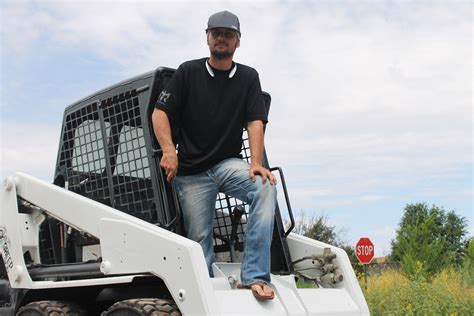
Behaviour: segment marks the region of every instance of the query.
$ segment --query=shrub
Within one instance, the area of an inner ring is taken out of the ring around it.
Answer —
[[[466,250],[466,254],[464,260],[463,259],[462,270],[463,278],[468,282],[472,289],[473,287],[474,289],[474,237],[471,237],[467,245]]]
[[[398,270],[389,270],[377,275],[368,276],[368,289],[364,291],[369,308],[372,315],[470,315],[474,309],[474,289],[470,283],[463,276],[463,269],[447,268],[437,274],[429,281],[423,278],[412,280]]]

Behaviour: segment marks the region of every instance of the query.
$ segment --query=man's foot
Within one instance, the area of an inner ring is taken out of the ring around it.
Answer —
[[[251,289],[252,293],[256,299],[261,300],[270,300],[274,298],[274,294],[273,290],[270,286],[263,282],[256,282],[249,285],[239,285],[238,288],[242,288]]]

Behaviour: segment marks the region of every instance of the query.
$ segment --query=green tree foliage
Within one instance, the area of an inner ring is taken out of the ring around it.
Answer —
[[[294,227],[293,232],[334,246],[338,247],[345,243],[338,237],[342,232],[341,230],[337,231],[335,226],[328,224],[328,217],[324,214],[307,219],[303,212],[300,217],[296,222],[295,229]],[[288,222],[287,224],[284,226],[288,226]]]
[[[446,267],[454,263],[458,265],[462,262],[466,243],[467,226],[466,219],[457,215],[452,211],[447,213],[444,209],[434,205],[430,208],[426,203],[406,204],[403,216],[396,234],[396,238],[392,242],[392,249],[391,260],[400,261],[403,269],[406,274],[413,279],[418,277],[429,278]]]
[[[458,216],[453,211],[449,211],[446,216],[444,228],[442,234],[446,237],[447,247],[450,251],[454,252],[454,260],[457,265],[461,264],[462,260],[465,255],[465,248],[468,242],[465,237],[467,234],[467,222],[466,218]]]
[[[319,215],[318,217],[314,217],[306,223],[304,220],[300,221],[300,231],[299,233],[307,237],[326,243],[331,245],[338,246],[340,243],[335,227],[335,226],[328,224],[328,220],[326,215]],[[302,214],[302,220],[304,217]]]
[[[462,266],[462,270],[464,279],[468,281],[468,284],[472,287],[470,288],[474,288],[474,237],[471,237],[468,242],[466,246],[466,254],[463,260]]]
[[[464,259],[464,262],[467,262],[474,263],[474,237],[470,237],[469,241],[467,242],[466,249],[466,255]]]
[[[327,215],[323,214],[307,219],[302,212],[300,218],[296,222],[293,232],[337,247],[342,248],[348,255],[351,262],[355,267],[358,263],[358,261],[355,255],[354,247],[347,244],[340,236],[345,232],[341,229],[337,230],[335,226],[329,224]],[[357,266],[357,270],[362,270],[361,266]],[[288,227],[288,223],[284,226]]]

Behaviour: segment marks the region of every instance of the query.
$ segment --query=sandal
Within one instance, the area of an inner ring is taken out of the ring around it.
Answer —
[[[236,288],[243,289],[249,289],[253,292],[252,293],[257,300],[270,300],[274,298],[274,293],[270,286],[269,285],[263,282],[259,281],[253,283],[249,285],[245,285],[239,284]],[[265,294],[265,287],[271,289],[271,294]],[[258,286],[264,294],[259,293],[259,292],[257,288]]]

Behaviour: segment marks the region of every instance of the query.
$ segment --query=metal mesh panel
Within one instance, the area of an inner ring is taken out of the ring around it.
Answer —
[[[110,131],[110,124],[105,121],[103,129],[100,123],[99,119],[97,103],[92,103],[68,115],[66,118],[65,130],[63,132],[63,147],[61,158],[59,165],[65,167],[66,180],[68,184],[69,189],[97,200],[99,200],[109,205],[111,204],[111,198],[108,183],[106,168],[106,152],[104,146],[104,138],[106,139]]]
[[[242,216],[237,228],[237,238],[235,246],[239,251],[243,251],[243,244],[245,227],[247,223],[249,206],[245,203],[237,198],[231,197],[220,192],[216,201],[216,207],[214,221],[214,248],[215,252],[225,252],[229,251],[229,246],[228,242],[231,238],[232,225],[231,220],[231,216],[232,212],[236,206],[241,206],[245,209],[245,213]],[[246,128],[243,132],[242,149],[241,154],[244,160],[250,163],[250,148]]]
[[[79,172],[102,173],[106,166],[105,155],[105,151],[103,147],[103,137],[99,121],[90,120],[86,120],[77,127],[74,134],[74,145],[72,161],[72,169]]]
[[[39,244],[41,263],[46,264],[55,264],[55,259],[52,240],[50,231],[50,227],[52,219],[48,219],[41,224],[40,229],[41,233],[39,235]]]
[[[58,163],[58,168],[62,170],[68,189],[75,192],[110,205],[111,200],[106,173],[106,152],[104,146],[104,138],[106,138],[110,129],[110,124],[106,122],[103,129],[99,121],[98,103],[94,102],[83,107],[66,115],[63,128],[61,152]],[[45,264],[50,264],[55,263],[57,255],[54,250],[59,245],[57,239],[58,234],[57,221],[50,218],[42,224],[39,237],[41,262]]]
[[[110,135],[110,139],[114,144],[115,152],[110,159],[116,162],[112,173],[114,200],[114,207],[144,220],[155,223],[157,222],[157,214],[154,199],[149,161],[145,144],[144,132],[141,126],[140,111],[138,97],[135,97],[104,109],[104,119],[116,123],[116,128],[113,128]]]
[[[140,100],[135,90],[110,96],[106,99],[72,109],[65,117],[61,151],[58,163],[58,168],[64,177],[65,185],[70,190],[152,223],[158,223],[157,208],[151,178],[150,160],[145,143],[145,137],[141,124]],[[47,240],[56,240],[56,232],[53,237],[46,226],[42,230],[42,263],[54,263],[54,246]],[[56,226],[50,224],[49,229]]]

